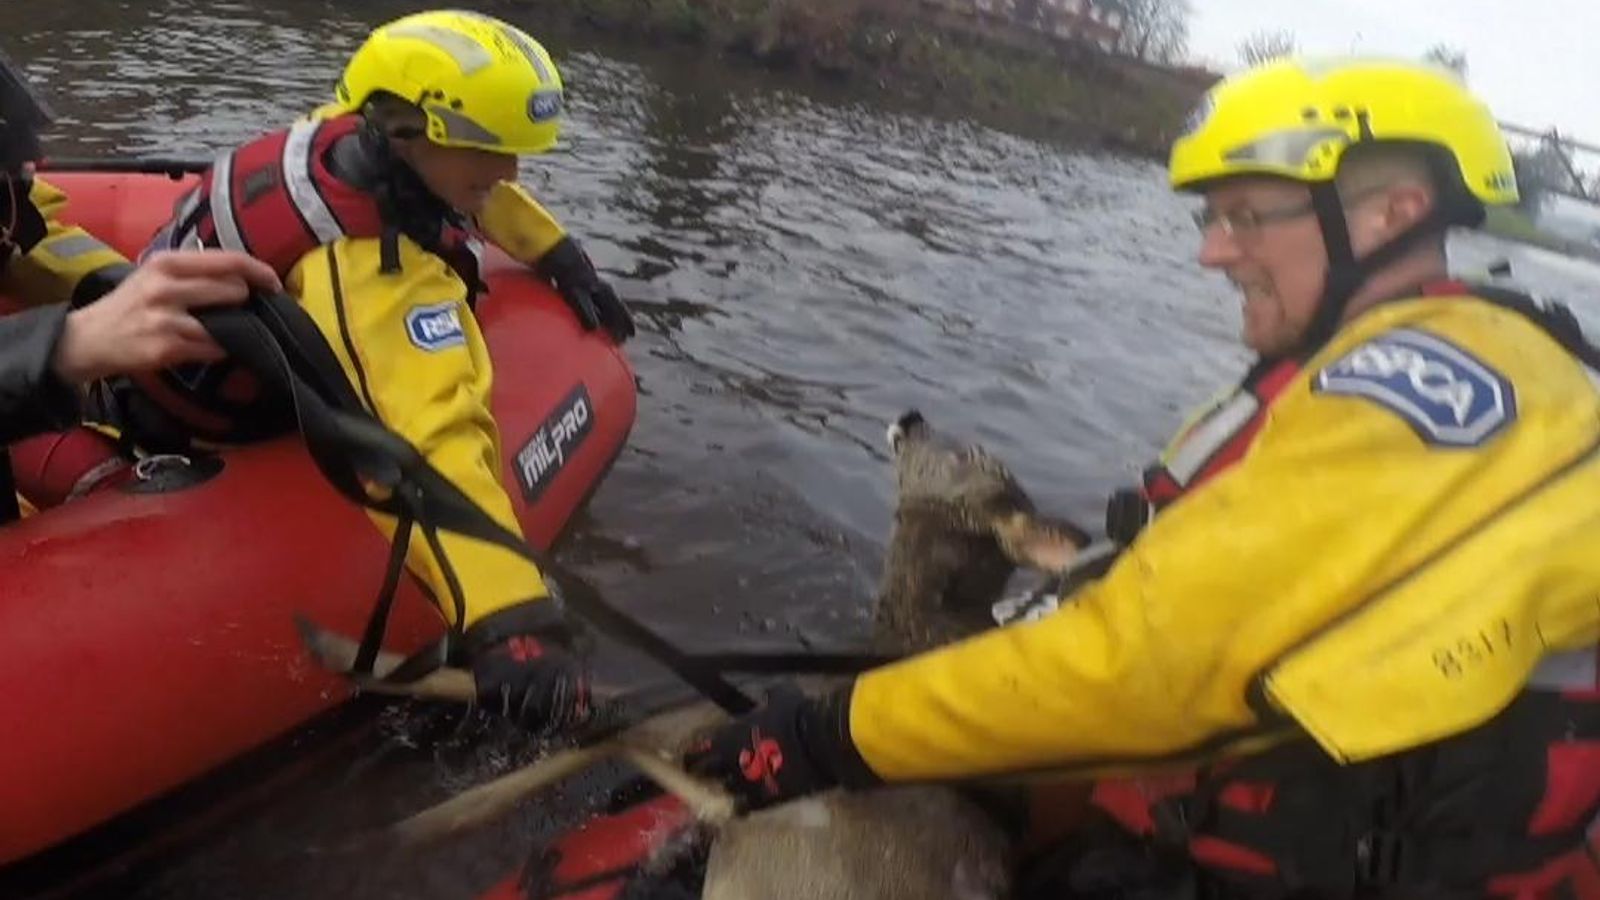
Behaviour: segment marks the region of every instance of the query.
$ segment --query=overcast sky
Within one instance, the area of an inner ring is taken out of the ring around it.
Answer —
[[[1362,52],[1419,56],[1434,43],[1444,42],[1467,53],[1469,83],[1502,120],[1541,129],[1555,126],[1579,139],[1600,145],[1600,0],[1191,0],[1195,14],[1191,29],[1190,53],[1223,68],[1238,65],[1237,43],[1252,31],[1284,29],[1296,34],[1302,53]],[[1590,167],[1600,164],[1600,157],[1588,157]]]

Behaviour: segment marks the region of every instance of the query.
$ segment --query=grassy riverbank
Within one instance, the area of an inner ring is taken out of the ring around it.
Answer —
[[[793,71],[944,113],[969,117],[1003,129],[1036,136],[1071,140],[1163,159],[1168,144],[1206,86],[1206,79],[1114,57],[1086,47],[1054,41],[1024,29],[998,29],[969,18],[909,0],[538,0],[541,14],[559,11],[593,29],[654,44],[669,41],[763,67]],[[524,0],[508,0],[508,7],[526,6]]]

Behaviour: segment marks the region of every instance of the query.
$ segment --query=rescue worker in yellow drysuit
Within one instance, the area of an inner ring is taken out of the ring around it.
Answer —
[[[492,363],[473,312],[480,233],[549,279],[590,329],[603,326],[618,342],[634,334],[630,315],[571,236],[516,182],[518,155],[546,152],[557,140],[564,104],[561,76],[543,46],[520,30],[491,17],[462,10],[411,14],[376,29],[348,62],[332,103],[287,129],[266,135],[221,156],[157,237],[152,252],[198,245],[247,251],[273,267],[321,333],[363,406],[419,450],[427,461],[501,528],[521,534],[500,475],[500,438],[489,408]],[[532,728],[558,728],[586,715],[588,679],[567,648],[563,616],[532,561],[505,548],[441,529],[442,560],[419,541],[411,543],[407,564],[431,592],[448,620],[464,629],[464,641],[483,705]],[[288,426],[282,411],[264,410],[261,387],[241,365],[211,365],[115,385],[113,404],[142,447],[183,447],[193,438],[230,443],[280,432]],[[372,513],[385,533],[395,532],[394,516]]]
[[[1600,603],[1600,360],[1564,309],[1449,280],[1444,247],[1447,228],[1481,223],[1486,207],[1517,201],[1510,155],[1492,115],[1450,72],[1404,62],[1286,60],[1240,74],[1215,86],[1170,154],[1171,184],[1202,196],[1200,264],[1226,275],[1243,293],[1243,341],[1261,357],[1236,392],[1183,432],[1139,492],[1147,514],[1123,518],[1126,547],[1107,572],[1053,612],[863,674],[841,693],[813,699],[782,689],[758,710],[713,733],[686,761],[758,806],[827,788],[1066,771],[1151,773],[1163,764],[1207,763],[1179,787],[1104,780],[1095,796],[1121,823],[1188,857],[1202,897],[1600,897],[1593,828],[1600,805]]]

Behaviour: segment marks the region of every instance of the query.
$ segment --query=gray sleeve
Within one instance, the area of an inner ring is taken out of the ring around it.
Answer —
[[[59,378],[51,368],[52,358],[61,336],[69,309],[63,303],[0,316],[0,445],[38,433],[66,428],[77,422],[80,411],[78,392]]]

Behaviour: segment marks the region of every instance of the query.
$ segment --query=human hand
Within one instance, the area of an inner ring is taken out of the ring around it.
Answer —
[[[52,368],[66,383],[82,383],[110,375],[155,371],[181,363],[218,361],[225,355],[193,313],[194,309],[243,303],[253,292],[281,292],[282,284],[270,266],[243,253],[216,250],[197,251],[179,250],[155,254],[101,299],[68,314],[63,332],[55,350]]]
[[[535,269],[551,281],[578,317],[586,331],[602,326],[620,344],[637,332],[627,305],[620,299],[611,285],[601,278],[587,254],[576,240],[566,236],[540,259]]]

